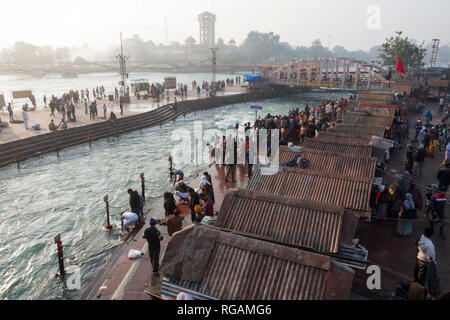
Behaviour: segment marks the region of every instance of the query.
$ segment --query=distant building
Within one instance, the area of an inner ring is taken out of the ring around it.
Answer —
[[[200,33],[199,43],[203,46],[207,46],[210,48],[214,48],[215,46],[215,28],[216,16],[213,14],[208,12],[204,12],[198,16],[199,27]]]

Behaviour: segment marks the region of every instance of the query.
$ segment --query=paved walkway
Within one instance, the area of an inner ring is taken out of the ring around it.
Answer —
[[[370,263],[381,267],[382,273],[382,289],[377,294],[386,298],[391,297],[396,288],[399,281],[406,282],[413,281],[413,277],[417,252],[415,245],[416,234],[420,234],[430,225],[422,213],[427,209],[425,208],[419,213],[418,218],[413,224],[413,232],[406,238],[399,237],[396,232],[397,220],[386,220],[380,223],[373,220],[369,223],[361,223],[358,229],[356,237],[360,239],[360,243],[368,249]],[[439,226],[435,227],[435,233],[432,240],[435,245],[437,257],[437,268],[441,284],[441,295],[450,291],[450,225],[446,225],[446,232],[448,239],[444,240],[439,237]],[[427,157],[423,170],[422,177],[412,177],[423,194],[425,207],[425,191],[428,185],[437,183],[437,173],[445,155],[437,150],[434,158]],[[405,172],[406,158],[406,146],[402,146],[388,164],[389,169],[394,169],[400,173]],[[414,112],[409,115],[411,129],[409,137],[413,141],[415,134],[415,124],[417,116]],[[430,104],[434,118],[432,123],[437,123],[442,119],[438,114],[438,103]],[[360,279],[354,280],[364,287],[368,275],[363,271],[358,271],[357,275]],[[392,182],[395,177],[391,174],[385,174],[384,180]],[[424,121],[426,109],[420,118]],[[447,216],[449,211],[447,207]]]

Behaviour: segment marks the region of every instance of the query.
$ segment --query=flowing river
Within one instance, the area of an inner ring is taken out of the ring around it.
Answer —
[[[16,164],[0,169],[0,299],[76,299],[111,255],[120,242],[119,230],[105,231],[106,217],[103,197],[109,194],[112,215],[118,215],[128,204],[127,188],[140,189],[139,173],[144,172],[146,177],[147,208],[162,206],[161,195],[166,191],[172,191],[172,186],[168,181],[168,158],[186,134],[174,136],[175,130],[186,130],[194,134],[194,121],[202,121],[203,130],[232,128],[235,123],[253,122],[256,114],[249,108],[249,104],[236,104],[181,117],[177,121],[158,127],[123,135],[118,139],[106,139],[92,142],[91,148],[86,144],[61,151],[59,158],[54,154],[49,154],[23,162],[19,173]],[[304,108],[307,103],[311,105],[330,97],[346,96],[345,93],[311,93],[259,102],[264,108],[263,113],[284,115],[293,107]],[[81,268],[82,290],[68,291],[59,279],[55,278],[58,266],[54,237],[58,234],[62,236],[66,266],[77,266]],[[183,170],[187,181],[206,170],[208,165],[195,166],[190,163],[175,167]],[[194,78],[201,82],[202,76],[207,79],[207,75],[188,74],[176,76],[189,84]],[[113,84],[116,75],[86,75],[100,79],[97,85],[104,84],[107,89],[106,78]],[[35,79],[21,88],[39,87],[34,91],[44,93],[48,88],[39,85],[40,81]],[[63,85],[54,83],[50,88],[63,92],[72,86],[76,88],[74,83]],[[166,75],[147,75],[148,80],[153,78],[159,80]],[[0,77],[1,85],[6,77]],[[92,82],[83,86],[95,86]],[[209,141],[203,141],[204,149]],[[61,83],[68,79],[60,79]]]

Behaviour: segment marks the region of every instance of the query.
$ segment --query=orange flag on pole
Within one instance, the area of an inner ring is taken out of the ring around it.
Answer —
[[[398,62],[396,70],[401,73],[405,75],[406,75],[406,73],[401,57],[399,56]]]

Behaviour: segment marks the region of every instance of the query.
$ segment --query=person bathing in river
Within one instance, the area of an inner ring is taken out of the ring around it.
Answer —
[[[175,170],[173,173],[174,178],[174,182],[173,184],[174,186],[177,182],[177,176],[178,178],[178,182],[184,180],[184,172],[181,170]]]
[[[125,213],[124,212],[121,216],[121,219],[123,222],[124,229],[128,232],[130,232],[129,226],[136,225],[136,224],[139,220],[139,218],[138,214],[129,212]]]

